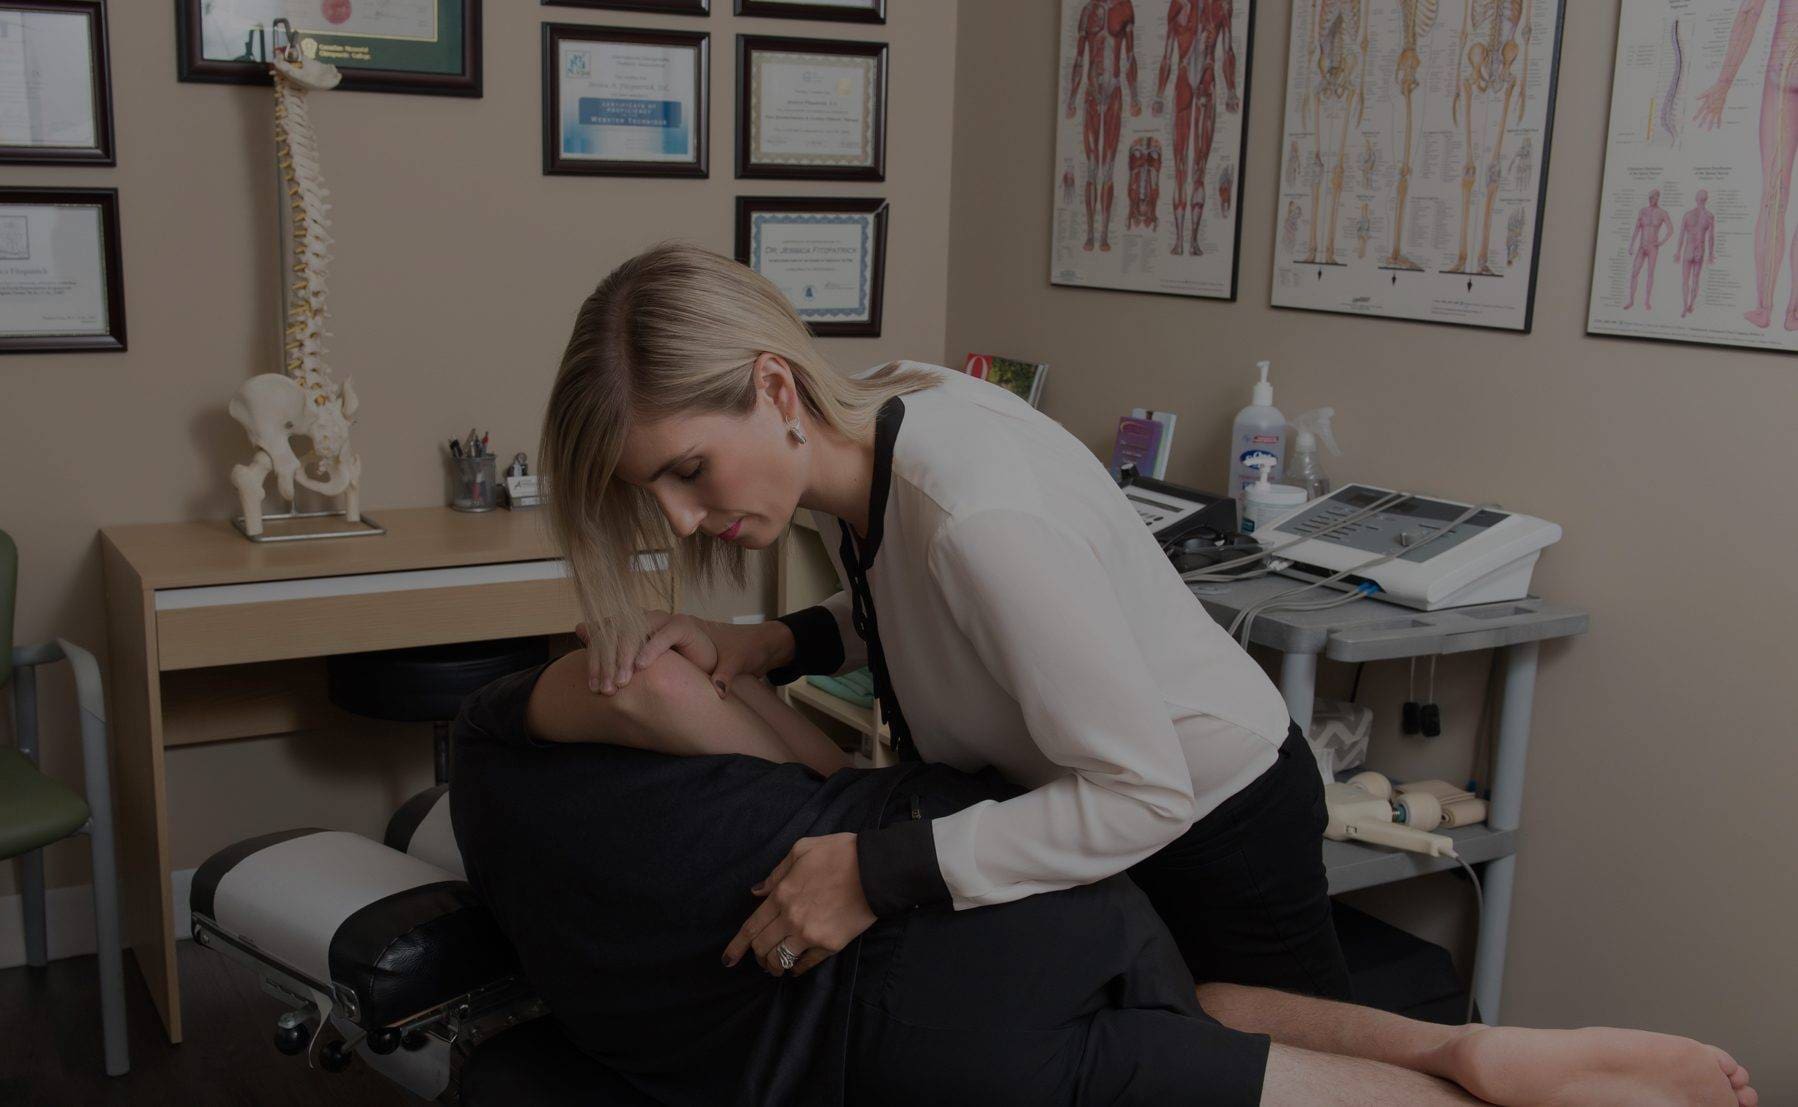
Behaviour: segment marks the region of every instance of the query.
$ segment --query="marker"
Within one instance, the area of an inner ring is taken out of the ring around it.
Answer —
[[[448,447],[451,453],[455,458],[460,459],[464,456],[460,442],[454,438],[449,440]]]

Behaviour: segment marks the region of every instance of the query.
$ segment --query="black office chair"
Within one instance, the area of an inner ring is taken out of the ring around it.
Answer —
[[[450,775],[449,729],[465,697],[495,679],[549,660],[547,639],[537,637],[461,643],[331,656],[327,662],[330,700],[343,710],[363,717],[402,722],[431,722],[434,726],[435,780],[446,784]]]

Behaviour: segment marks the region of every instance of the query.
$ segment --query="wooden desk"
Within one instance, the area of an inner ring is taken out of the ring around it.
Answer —
[[[466,513],[431,507],[371,511],[387,535],[303,542],[251,543],[224,520],[105,528],[100,536],[111,648],[110,719],[117,766],[115,784],[125,943],[134,956],[173,1043],[182,1039],[163,754],[168,746],[293,732],[343,720],[324,697],[322,657],[333,654],[508,637],[569,633],[579,620],[578,606],[539,512]],[[672,606],[673,585],[661,554],[639,555],[647,606]]]

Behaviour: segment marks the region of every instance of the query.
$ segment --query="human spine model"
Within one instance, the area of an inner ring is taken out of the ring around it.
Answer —
[[[291,505],[295,483],[327,496],[344,495],[347,521],[359,521],[360,460],[349,448],[349,430],[358,403],[349,379],[335,383],[323,355],[326,314],[326,278],[332,241],[328,231],[328,204],[307,104],[308,91],[334,88],[342,78],[338,70],[278,43],[271,69],[275,92],[275,128],[277,155],[289,212],[289,235],[282,248],[287,299],[283,348],[285,373],[261,374],[242,384],[228,406],[231,415],[244,427],[257,451],[249,464],[234,465],[231,477],[242,502],[245,532],[253,537],[263,532],[261,505],[267,476],[274,471],[280,496]],[[306,460],[294,456],[289,436],[310,438],[312,449]],[[307,473],[307,462],[316,463],[318,479]]]
[[[1389,267],[1415,270],[1422,268],[1404,255],[1403,248],[1406,204],[1412,167],[1414,97],[1420,85],[1419,74],[1422,64],[1421,46],[1429,36],[1438,15],[1438,0],[1398,0],[1403,32],[1403,45],[1394,69],[1397,86],[1405,102],[1405,130],[1402,159],[1397,171],[1397,193],[1392,250],[1385,264]]]

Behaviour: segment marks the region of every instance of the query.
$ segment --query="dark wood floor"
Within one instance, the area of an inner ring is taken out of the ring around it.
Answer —
[[[103,1070],[96,961],[93,956],[54,961],[45,969],[14,968],[0,971],[0,1105],[178,1105],[182,1107],[277,1107],[328,1104],[332,1107],[399,1107],[423,1102],[357,1062],[340,1075],[308,1069],[303,1058],[281,1055],[271,1043],[274,1026],[285,1005],[263,992],[250,972],[184,940],[178,945],[187,1039],[179,1046],[169,1045],[143,984],[127,958],[126,975],[131,1071],[123,1077],[107,1078]]]

